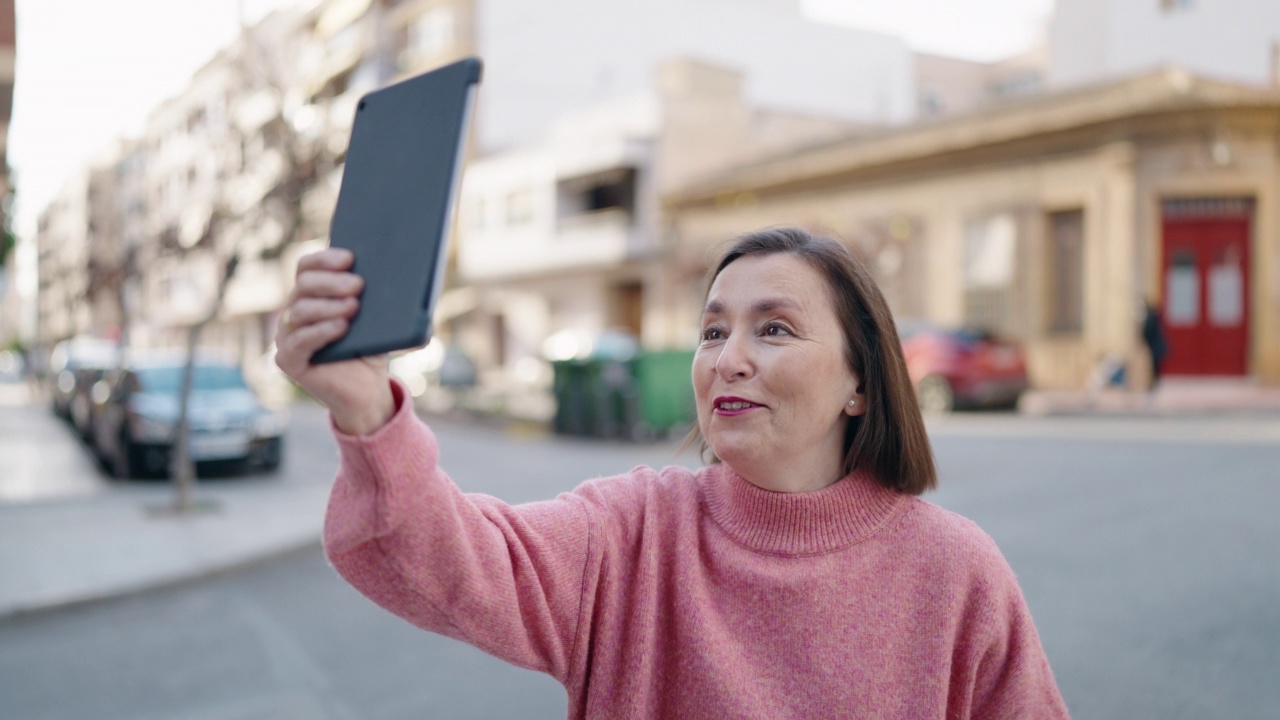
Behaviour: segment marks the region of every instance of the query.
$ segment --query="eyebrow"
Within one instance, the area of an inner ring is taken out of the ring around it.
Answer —
[[[771,297],[762,299],[753,304],[751,309],[756,313],[766,313],[781,309],[787,309],[796,310],[800,307],[793,301],[785,297]],[[724,304],[717,300],[710,300],[704,308],[703,314],[722,314],[725,309]]]

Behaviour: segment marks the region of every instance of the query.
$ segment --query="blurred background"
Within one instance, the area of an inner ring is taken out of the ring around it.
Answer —
[[[1280,324],[1276,267],[1276,126],[1280,78],[1280,6],[1261,0],[1076,0],[956,4],[924,1],[877,10],[853,1],[724,0],[654,4],[414,0],[226,1],[216,21],[190,26],[200,10],[169,8],[158,17],[73,3],[30,3],[29,39],[7,22],[8,74],[3,115],[13,114],[3,302],[0,343],[20,351],[41,378],[58,343],[87,335],[142,349],[181,346],[190,327],[207,319],[199,343],[241,360],[251,381],[265,381],[274,328],[298,255],[325,244],[355,102],[362,93],[469,54],[487,63],[460,199],[447,290],[437,310],[435,349],[398,366],[427,405],[456,404],[548,422],[555,415],[555,362],[592,358],[612,333],[634,338],[634,354],[692,350],[706,267],[719,243],[743,230],[779,223],[798,224],[843,238],[873,269],[901,322],[980,332],[1017,347],[1002,365],[1034,391],[1081,391],[1100,385],[1144,389],[1152,382],[1149,350],[1139,333],[1145,301],[1160,313],[1169,351],[1163,367],[1168,376],[1234,377],[1280,387]],[[948,384],[933,405],[1017,399],[1016,379],[982,381],[922,368]],[[173,45],[209,48],[187,75],[150,83],[137,67],[167,67]],[[57,42],[91,32],[104,57],[82,56]],[[118,131],[72,160],[66,150],[104,132]],[[106,30],[128,25],[128,40]]]
[[[0,579],[0,717],[555,717],[564,713],[555,685],[439,639],[410,636],[344,593],[314,548],[335,456],[324,415],[274,369],[272,340],[299,256],[325,245],[355,106],[361,94],[473,54],[486,63],[460,190],[447,274],[430,344],[391,361],[448,448],[459,483],[515,501],[551,496],[586,477],[635,465],[700,462],[675,446],[694,418],[688,377],[709,266],[728,237],[766,225],[794,224],[839,238],[870,268],[890,302],[944,476],[936,501],[972,516],[998,540],[1022,581],[1069,704],[1079,717],[1271,717],[1280,703],[1280,576],[1274,563],[1280,436],[1280,4],[1273,0],[380,0],[0,0]],[[169,525],[137,509],[168,490],[122,481],[169,473],[180,414],[190,424],[189,452],[204,476],[247,467],[259,476],[245,483],[203,482],[197,494],[213,512]],[[21,616],[257,561],[287,547],[308,549],[251,574],[64,614]],[[192,407],[180,410],[178,369],[194,364]],[[147,640],[123,657],[117,627]],[[225,673],[222,697],[193,675]],[[411,672],[417,662],[441,670],[429,683]],[[182,642],[216,648],[197,660]],[[524,472],[527,484],[491,481]]]

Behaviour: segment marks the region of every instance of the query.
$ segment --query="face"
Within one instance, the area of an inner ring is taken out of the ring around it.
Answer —
[[[693,379],[700,430],[715,455],[756,486],[781,491],[820,489],[842,477],[844,432],[850,416],[864,412],[864,400],[858,392],[859,382],[846,362],[846,344],[825,278],[805,261],[788,253],[741,257],[724,268],[712,285],[702,319],[702,338],[693,363]]]

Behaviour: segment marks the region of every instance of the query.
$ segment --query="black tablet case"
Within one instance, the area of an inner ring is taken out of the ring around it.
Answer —
[[[330,246],[351,249],[355,256],[353,271],[365,280],[360,309],[343,337],[314,353],[312,363],[331,362],[421,346],[431,337],[431,315],[442,286],[448,238],[473,96],[481,75],[481,61],[468,58],[364,95],[358,104],[330,234]]]

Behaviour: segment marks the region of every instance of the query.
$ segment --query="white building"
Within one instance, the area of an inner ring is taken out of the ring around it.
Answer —
[[[1280,70],[1280,3],[1275,0],[1058,0],[1050,27],[1051,55],[1049,81],[1055,89],[1140,73],[1167,65],[1176,65],[1195,74],[1258,85],[1276,83]]]
[[[51,347],[54,342],[91,330],[90,308],[88,303],[89,217],[88,195],[89,171],[85,169],[74,174],[38,219],[37,252],[38,283],[37,306],[37,331],[39,339]]]
[[[541,0],[476,0],[476,45],[486,64],[477,128],[481,150],[511,147],[544,132],[560,115],[648,89],[660,62],[673,57],[693,58],[740,71],[744,79],[744,96],[749,105],[868,123],[891,124],[913,120],[916,104],[912,55],[901,38],[815,22],[804,17],[796,0]]]
[[[486,387],[504,394],[508,410],[539,415],[536,406],[518,407],[522,390],[545,390],[550,379],[544,358],[561,359],[588,354],[601,337],[632,338],[650,349],[690,347],[684,316],[697,310],[671,301],[671,291],[690,282],[671,260],[670,231],[661,198],[684,184],[739,161],[765,157],[855,133],[861,126],[847,121],[750,107],[744,98],[744,77],[731,70],[694,61],[672,60],[662,64],[647,90],[566,115],[539,139],[474,162],[464,177],[458,232],[458,271],[468,289],[445,295],[435,321],[480,362]],[[751,198],[728,198],[727,203],[752,202]]]

